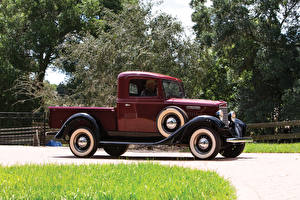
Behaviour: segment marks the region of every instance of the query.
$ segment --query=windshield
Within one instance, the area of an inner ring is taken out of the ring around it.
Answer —
[[[183,84],[180,82],[167,80],[163,80],[163,87],[166,99],[167,98],[184,98],[185,94],[184,93]]]

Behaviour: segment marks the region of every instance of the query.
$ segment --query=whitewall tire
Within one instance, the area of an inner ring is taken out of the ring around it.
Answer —
[[[220,149],[221,143],[219,135],[214,132],[213,130],[206,128],[201,128],[195,131],[194,131],[190,138],[189,144],[190,150],[194,157],[198,159],[204,159],[202,160],[209,159],[213,159],[219,153]]]
[[[72,152],[75,156],[83,158],[86,157],[90,157],[94,155],[97,150],[98,141],[97,140],[95,136],[90,129],[86,128],[79,128],[75,130],[71,135],[69,143],[69,146]]]

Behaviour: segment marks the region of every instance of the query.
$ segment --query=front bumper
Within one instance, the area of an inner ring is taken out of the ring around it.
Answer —
[[[249,143],[253,142],[253,139],[250,137],[241,137],[239,138],[228,138],[227,137],[226,142],[231,143]]]

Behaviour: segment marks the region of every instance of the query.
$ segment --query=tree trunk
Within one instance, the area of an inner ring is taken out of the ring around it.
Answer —
[[[37,76],[38,84],[39,82],[42,86],[43,88],[43,83],[45,76],[47,68],[50,63],[50,61],[51,53],[47,52],[49,53],[46,53],[46,55],[44,59],[40,59],[38,77]],[[43,55],[42,53],[41,55]]]

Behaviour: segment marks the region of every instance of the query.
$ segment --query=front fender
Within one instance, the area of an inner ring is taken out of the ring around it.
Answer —
[[[99,126],[95,118],[90,115],[86,113],[77,113],[73,115],[66,120],[59,131],[55,136],[56,139],[60,139],[64,137],[66,133],[66,130],[71,127],[69,127],[71,122],[76,119],[84,119],[88,121],[93,125],[95,132],[95,133],[100,139],[100,131]]]
[[[182,126],[182,127],[172,134],[168,139],[172,141],[172,143],[175,143],[177,141],[181,142],[188,138],[189,136],[192,132],[193,131],[200,127],[206,127],[211,128],[215,130],[219,133],[224,133],[224,131],[217,131],[220,130],[224,130],[225,128],[225,124],[219,119],[215,117],[207,115],[202,115],[195,117]]]
[[[185,132],[195,127],[203,126],[207,126],[212,128],[217,129],[225,128],[225,124],[219,119],[213,116],[207,115],[202,115],[195,117],[189,121],[188,126],[184,126]]]
[[[229,125],[231,134],[235,137],[240,138],[245,136],[246,132],[246,127],[247,127],[245,123],[242,121],[238,119],[235,119],[233,123],[232,121]]]

